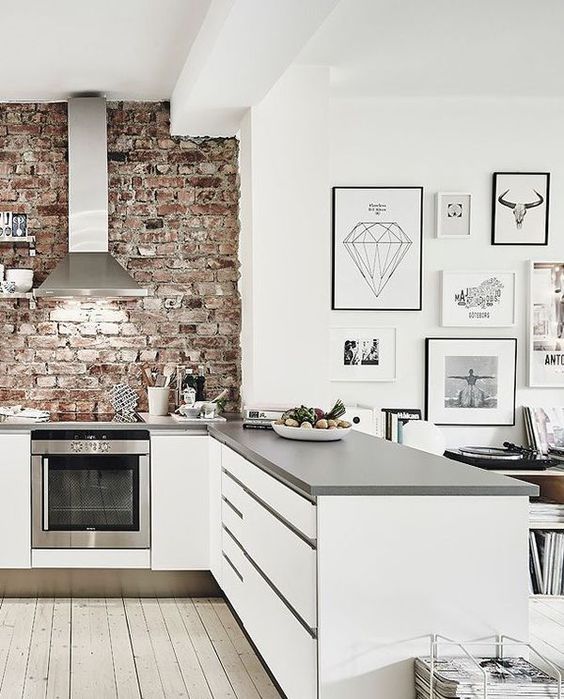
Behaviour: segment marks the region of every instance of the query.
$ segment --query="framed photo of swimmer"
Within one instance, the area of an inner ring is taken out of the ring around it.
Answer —
[[[471,234],[471,201],[472,197],[470,193],[437,192],[436,197],[436,238],[446,238],[469,239]]]
[[[516,276],[515,272],[507,271],[442,271],[441,326],[462,327],[509,327],[515,325],[516,306],[515,302]]]
[[[492,245],[548,245],[550,184],[550,173],[533,172],[529,173],[508,173],[496,172],[493,176],[492,219]]]
[[[515,401],[517,340],[513,338],[426,338],[426,419],[438,425],[498,426],[515,424]]]
[[[541,262],[535,261],[530,263],[529,326],[529,385],[533,387],[564,387],[564,262]]]

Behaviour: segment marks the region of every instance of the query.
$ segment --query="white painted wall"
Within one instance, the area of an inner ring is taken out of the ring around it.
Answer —
[[[534,99],[449,98],[329,99],[325,69],[296,65],[285,74],[260,105],[251,112],[252,124],[241,145],[244,153],[252,143],[252,230],[244,226],[243,237],[252,235],[253,255],[251,270],[254,292],[251,306],[245,305],[244,314],[251,314],[254,336],[252,365],[246,365],[243,378],[245,400],[264,403],[308,402],[324,405],[335,397],[374,405],[424,407],[424,338],[429,336],[518,337],[517,404],[562,404],[564,391],[556,389],[530,389],[526,387],[527,260],[532,259],[564,259],[564,210],[559,192],[564,176],[564,100]],[[422,312],[330,312],[330,187],[334,185],[424,185],[424,292]],[[517,327],[485,330],[440,328],[439,273],[442,269],[513,270],[517,272]],[[552,172],[550,247],[491,247],[491,175],[495,171],[532,170]],[[398,377],[395,383],[330,383],[326,350],[329,327],[395,326],[398,331]],[[470,191],[473,195],[473,227],[471,241],[439,240],[434,237],[434,194],[438,191]],[[522,416],[518,408],[516,428],[444,427],[449,444],[490,443],[523,439]]]

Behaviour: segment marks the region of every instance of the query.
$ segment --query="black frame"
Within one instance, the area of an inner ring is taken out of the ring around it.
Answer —
[[[364,311],[373,312],[386,311],[395,312],[421,311],[423,304],[423,200],[424,188],[421,186],[334,186],[332,189],[332,204],[331,208],[332,216],[332,230],[331,251],[332,263],[331,286],[331,310],[344,311]],[[419,235],[420,243],[419,266],[419,304],[417,308],[348,308],[336,307],[335,302],[335,253],[336,241],[335,220],[336,198],[336,190],[346,190],[347,189],[370,189],[379,190],[394,189],[419,190],[420,194],[420,212]]]
[[[516,422],[516,392],[517,370],[517,338],[505,337],[429,337],[425,339],[425,419],[429,420],[429,399],[430,395],[429,386],[429,373],[430,343],[434,341],[508,341],[513,343],[514,347],[513,397],[513,422],[507,423],[434,423],[441,426],[455,426],[459,427],[472,426],[494,427],[503,426],[515,426]]]
[[[520,246],[548,246],[550,199],[550,172],[494,172],[492,180],[492,223],[491,244],[505,246],[511,245]],[[504,243],[500,242],[496,242],[495,237],[496,233],[495,228],[496,207],[497,207],[496,191],[497,179],[499,175],[520,176],[546,176],[546,196],[545,235],[544,242],[540,243],[533,242],[529,243],[521,242],[523,243],[510,242]]]

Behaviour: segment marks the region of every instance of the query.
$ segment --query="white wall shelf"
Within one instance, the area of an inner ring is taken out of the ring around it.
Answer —
[[[0,236],[0,244],[8,245],[27,244],[29,247],[29,256],[35,256],[36,252],[36,236],[12,237],[8,237]]]
[[[37,305],[37,300],[33,291],[29,292],[17,292],[9,294],[7,293],[0,293],[0,301],[9,300],[29,300],[29,309],[35,309]]]
[[[541,522],[539,523],[529,523],[529,530],[564,530],[564,523],[545,523]]]

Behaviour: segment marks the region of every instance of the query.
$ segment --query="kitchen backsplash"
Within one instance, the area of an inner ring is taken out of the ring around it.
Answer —
[[[152,295],[144,299],[94,302],[38,300],[37,308],[29,310],[27,301],[0,300],[0,403],[19,403],[66,411],[108,410],[107,396],[110,385],[122,381],[139,390],[142,408],[146,406],[141,369],[147,365],[184,362],[206,365],[208,393],[228,386],[230,393],[229,409],[239,407],[241,306],[237,287],[239,222],[238,144],[236,139],[191,139],[169,135],[169,108],[167,103],[109,103],[108,108],[109,214],[110,251]],[[34,267],[36,287],[68,250],[67,193],[68,184],[66,104],[0,104],[0,209],[28,214],[29,233],[37,236],[37,257],[29,257],[26,246],[0,245],[0,262],[7,267]]]

